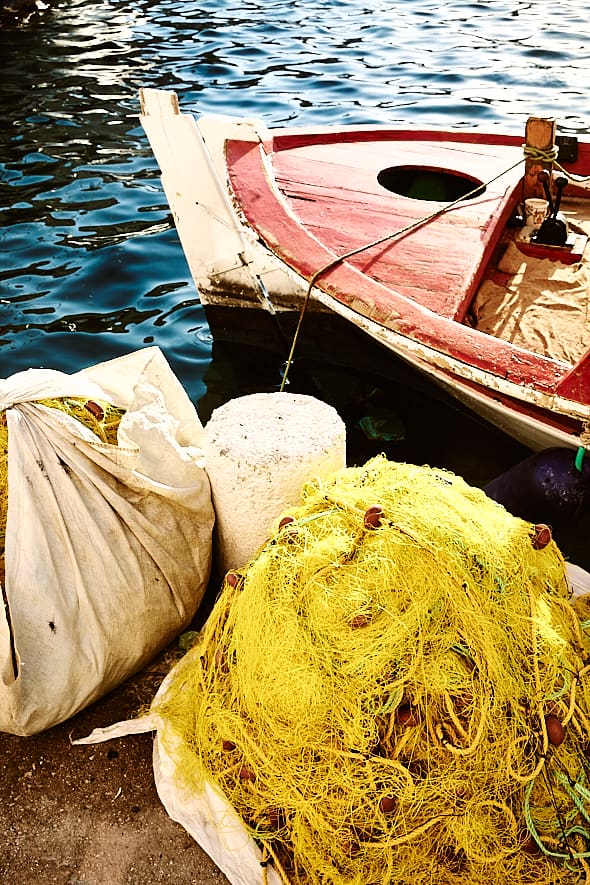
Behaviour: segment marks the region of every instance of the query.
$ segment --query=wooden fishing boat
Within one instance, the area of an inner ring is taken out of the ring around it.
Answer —
[[[141,119],[162,173],[162,181],[194,280],[206,309],[216,306],[263,310],[275,315],[327,312],[337,314],[442,386],[474,411],[536,451],[551,446],[584,447],[590,437],[590,248],[586,248],[590,225],[590,144],[557,134],[555,121],[530,117],[524,135],[350,126],[312,130],[300,128],[269,129],[259,121],[181,114],[175,93],[146,89],[141,91]],[[532,200],[546,200],[540,210]]]

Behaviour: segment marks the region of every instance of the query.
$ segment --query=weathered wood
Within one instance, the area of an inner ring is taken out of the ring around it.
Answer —
[[[347,143],[336,147],[319,143],[291,148],[286,140],[271,156],[276,183],[297,214],[298,225],[283,229],[275,239],[274,252],[307,279],[333,258],[380,240],[383,236],[416,224],[411,234],[399,240],[395,236],[349,258],[349,263],[363,273],[355,294],[360,298],[370,278],[378,281],[436,314],[461,322],[465,316],[484,269],[502,231],[499,219],[509,217],[517,202],[515,191],[522,174],[522,165],[488,185],[481,197],[460,202],[454,209],[426,223],[419,223],[445,203],[413,199],[387,191],[378,181],[378,171],[389,166],[404,168],[411,157],[411,165],[433,170],[460,170],[476,185],[494,177],[501,169],[509,169],[521,155],[521,143],[477,147],[448,136],[446,141],[425,140],[419,143],[400,138],[383,142]],[[234,192],[252,226],[269,234],[278,209],[274,192],[265,202],[258,149],[251,157],[241,156],[240,165],[254,164],[247,172],[237,173],[237,150],[229,169]],[[304,246],[301,238],[311,235],[312,240]]]
[[[532,117],[527,120],[525,132],[525,146],[536,152],[550,153],[555,146],[556,122],[553,118],[544,118]],[[538,174],[543,168],[551,172],[553,165],[553,161],[540,159],[534,156],[527,156],[525,163],[525,169],[523,191],[523,199],[534,197],[546,198],[542,184],[538,181]]]

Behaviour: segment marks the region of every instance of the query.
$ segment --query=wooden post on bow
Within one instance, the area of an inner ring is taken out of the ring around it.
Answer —
[[[541,169],[546,169],[551,172],[553,165],[553,161],[548,159],[541,159],[535,155],[536,151],[547,156],[555,147],[556,121],[551,118],[530,117],[526,122],[525,139],[526,148],[530,148],[533,153],[526,157],[523,190],[523,198],[536,197],[545,198],[545,193],[541,184],[538,180],[538,174]]]

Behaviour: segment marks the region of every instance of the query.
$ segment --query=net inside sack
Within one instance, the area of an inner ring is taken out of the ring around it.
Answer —
[[[65,397],[39,400],[37,404],[61,411],[77,421],[93,432],[101,442],[117,446],[117,434],[120,422],[125,411],[105,401],[97,401],[86,398]],[[8,431],[5,412],[0,412],[0,582],[4,583],[4,557],[8,502]]]
[[[304,488],[301,505],[285,514],[270,540],[240,572],[227,574],[222,592],[198,642],[182,662],[157,708],[181,742],[174,750],[180,789],[199,790],[205,779],[218,785],[285,883],[367,885],[548,883],[581,882],[590,868],[590,747],[589,624],[570,602],[563,558],[547,530],[517,519],[452,473],[376,459]]]

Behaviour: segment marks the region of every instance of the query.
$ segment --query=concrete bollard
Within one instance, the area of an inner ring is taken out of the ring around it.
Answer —
[[[244,565],[267,539],[272,523],[286,507],[299,504],[302,486],[312,478],[322,478],[346,465],[346,427],[334,408],[308,395],[278,392],[253,394],[231,400],[214,411],[205,428],[206,467],[211,484],[216,520],[216,561],[221,574]]]

